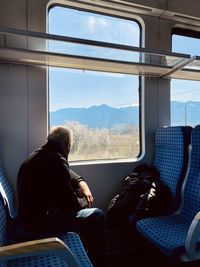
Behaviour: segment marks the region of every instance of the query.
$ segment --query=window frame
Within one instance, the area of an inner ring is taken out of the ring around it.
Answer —
[[[143,23],[142,19],[134,14],[118,11],[115,8],[111,9],[99,8],[96,6],[89,3],[90,1],[85,0],[84,3],[73,3],[70,1],[66,0],[65,3],[58,2],[52,1],[49,2],[47,10],[47,18],[48,18],[50,9],[51,9],[56,6],[68,8],[90,12],[96,14],[104,15],[126,20],[133,21],[138,24],[139,32],[139,47],[143,46],[142,45],[142,33]],[[138,109],[139,107],[138,114],[138,120],[139,124],[138,127],[139,135],[138,133],[139,141],[139,152],[137,156],[130,158],[108,159],[80,160],[69,162],[73,164],[76,163],[81,164],[87,162],[90,164],[91,162],[100,163],[127,162],[132,162],[140,160],[141,156],[142,156],[144,151],[143,142],[143,134],[144,128],[142,124],[142,103],[145,102],[141,100],[142,96],[142,77],[138,75],[136,75],[138,78],[138,101],[139,99],[138,105],[139,103]],[[49,111],[50,113],[49,107],[49,92],[48,94],[48,116],[49,118]],[[113,43],[113,48],[115,45],[120,47],[120,44],[117,44]],[[48,118],[48,127],[49,129],[50,127],[50,122]],[[88,44],[90,44],[91,39],[88,39]],[[47,21],[47,33],[48,31],[48,20]],[[48,84],[48,89],[47,87],[48,93],[49,91],[49,82]],[[107,59],[103,59],[104,62]],[[49,76],[48,79],[49,81]]]
[[[174,52],[172,51],[173,43],[173,35],[176,35],[184,37],[199,39],[200,42],[200,31],[195,30],[190,28],[187,28],[179,26],[179,27],[176,26],[172,28],[171,37],[171,52],[174,53],[183,53],[181,52]],[[171,93],[172,85],[170,85],[170,102],[171,124],[172,126],[172,116],[171,101],[172,103],[171,97]],[[185,112],[185,124],[183,125],[188,125],[187,122],[187,116]],[[185,81],[194,81],[189,79]],[[186,102],[190,101],[193,101],[193,99],[189,100]],[[196,124],[193,125],[189,124],[190,125],[194,127]],[[188,52],[187,52],[187,54],[192,54]],[[196,81],[196,82],[200,82],[200,81]],[[175,125],[177,125],[176,123]],[[185,107],[186,109],[186,106]]]

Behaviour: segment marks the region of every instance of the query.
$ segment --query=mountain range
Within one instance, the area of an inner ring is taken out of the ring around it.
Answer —
[[[77,121],[91,128],[103,128],[114,127],[118,125],[126,123],[127,124],[138,125],[138,114],[139,110],[138,107],[132,107],[132,106],[121,108],[115,108],[104,104],[97,106],[92,106],[88,108],[66,108],[51,112],[50,115],[50,125],[52,126],[56,125],[63,124],[67,121]]]
[[[92,106],[88,108],[65,108],[50,112],[50,124],[51,126],[64,124],[67,121],[77,121],[82,124],[86,125],[91,128],[112,128],[123,124],[138,125],[139,121],[139,106],[132,106],[117,108],[103,104],[98,106]],[[187,124],[194,125],[200,123],[200,101],[191,101],[185,102],[171,101],[171,108],[172,110],[171,114],[172,120],[172,124],[176,124],[183,125]]]

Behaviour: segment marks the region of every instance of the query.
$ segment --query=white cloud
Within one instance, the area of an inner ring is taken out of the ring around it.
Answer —
[[[89,16],[88,19],[88,29],[90,33],[94,31],[95,27],[95,18],[91,16]]]

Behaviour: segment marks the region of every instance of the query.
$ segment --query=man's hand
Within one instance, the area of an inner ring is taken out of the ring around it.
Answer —
[[[87,201],[88,205],[88,207],[92,207],[93,205],[94,199],[88,186],[86,182],[84,181],[82,181],[78,183],[80,197],[85,197]]]

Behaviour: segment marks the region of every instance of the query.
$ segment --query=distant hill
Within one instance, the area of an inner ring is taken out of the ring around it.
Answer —
[[[138,106],[131,106],[120,108],[115,108],[104,104],[97,106],[92,106],[88,108],[66,108],[51,112],[50,115],[50,125],[52,126],[56,125],[63,124],[67,121],[76,121],[82,124],[86,125],[91,128],[112,128],[116,126],[121,124],[125,124],[138,125],[139,114],[139,110]],[[186,121],[186,123],[191,125],[200,124],[200,101],[194,101],[182,102],[172,101],[172,123],[175,124],[184,125]]]
[[[63,124],[67,121],[77,121],[91,128],[104,128],[113,127],[117,125],[123,124],[125,123],[134,125],[138,125],[138,114],[139,110],[138,107],[134,107],[114,108],[104,104],[97,106],[92,106],[88,108],[66,108],[55,111],[50,113],[50,122],[51,126],[57,125],[59,124]]]

